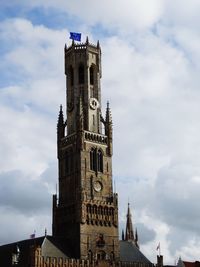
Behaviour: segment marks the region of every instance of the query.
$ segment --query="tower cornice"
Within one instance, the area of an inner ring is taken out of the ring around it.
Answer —
[[[86,42],[84,43],[73,43],[72,41],[72,43],[68,48],[65,44],[65,53],[66,55],[72,51],[75,52],[77,52],[81,50],[81,51],[83,50],[87,50],[94,53],[94,52],[97,53],[101,53],[101,48],[99,42],[97,42],[97,45],[93,44],[86,40]]]

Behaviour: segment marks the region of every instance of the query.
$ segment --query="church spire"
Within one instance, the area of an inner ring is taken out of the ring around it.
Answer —
[[[131,217],[132,217],[130,209],[130,205],[128,202],[127,218],[126,226],[125,237],[125,241],[132,241],[139,250],[138,237],[138,233],[136,228],[135,233],[134,235],[134,231]]]
[[[130,205],[128,202],[127,218],[126,226],[125,239],[126,241],[130,240],[134,241],[134,235],[132,222],[131,218]]]
[[[138,249],[139,249],[138,238],[138,234],[137,229],[136,227],[135,236],[135,244]]]
[[[122,230],[122,241],[126,240],[125,239],[124,234],[124,230]]]

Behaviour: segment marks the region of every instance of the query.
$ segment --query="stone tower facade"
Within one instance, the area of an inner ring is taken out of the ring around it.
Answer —
[[[119,260],[118,216],[118,201],[117,194],[113,193],[112,180],[112,122],[109,104],[107,106],[105,117],[102,116],[101,109],[101,89],[100,85],[101,71],[101,51],[99,42],[95,45],[90,44],[87,37],[85,44],[76,44],[72,40],[72,45],[64,50],[65,54],[66,94],[67,98],[66,105],[66,110],[67,122],[65,122],[62,107],[60,109],[57,127],[57,150],[59,177],[58,195],[53,195],[53,236],[65,238],[68,244],[72,249],[73,253],[72,257],[80,259],[102,259]]]

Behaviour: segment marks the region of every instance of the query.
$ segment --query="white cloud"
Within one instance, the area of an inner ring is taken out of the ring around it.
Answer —
[[[107,1],[104,0],[100,2],[93,1],[87,0],[83,2],[78,0],[72,1],[68,1],[60,0],[59,4],[56,2],[51,0],[43,1],[39,0],[26,2],[24,0],[20,3],[29,9],[36,7],[40,7],[48,10],[49,9],[53,8],[58,11],[63,12],[80,20],[80,19],[87,25],[91,26],[97,24],[101,24],[105,29],[112,30],[116,30],[124,34],[131,33],[133,29],[137,29],[141,30],[147,28],[149,28],[160,19],[165,5],[163,0],[152,0],[147,2],[144,0],[133,0],[135,1],[127,0],[118,0],[117,2],[113,0]]]

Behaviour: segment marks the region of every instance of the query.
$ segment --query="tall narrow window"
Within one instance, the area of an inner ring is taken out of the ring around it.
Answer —
[[[101,150],[98,150],[97,155],[97,164],[98,170],[99,172],[103,172],[103,154]]]
[[[72,174],[74,167],[74,161],[73,152],[74,151],[70,150],[70,171]]]
[[[92,65],[90,68],[90,84],[93,85],[94,85],[94,69]]]
[[[94,86],[90,87],[90,97],[93,98],[94,96],[94,87],[92,87]]]
[[[65,173],[68,174],[69,173],[70,159],[68,151],[66,151],[65,154]]]
[[[73,172],[74,163],[73,152],[72,150],[69,150],[65,152],[65,173],[68,174],[72,172]]]
[[[93,126],[95,126],[95,115],[93,113]]]
[[[74,84],[74,73],[73,68],[74,67],[70,66],[70,83],[72,87]]]
[[[90,152],[90,169],[96,171],[103,172],[103,154],[101,150],[99,148],[98,152],[96,149],[92,148]]]
[[[96,171],[96,164],[97,166],[96,161],[96,151],[93,147],[90,152],[90,168],[91,170]]]
[[[79,84],[84,84],[84,67],[85,66],[81,65],[79,67]]]

